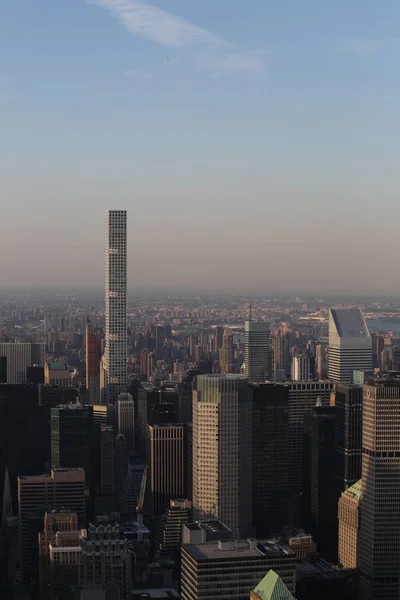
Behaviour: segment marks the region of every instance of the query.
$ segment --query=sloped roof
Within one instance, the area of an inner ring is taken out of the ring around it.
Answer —
[[[333,318],[338,335],[342,338],[363,338],[370,337],[369,331],[362,313],[359,308],[350,308],[348,309],[331,309],[331,313]]]
[[[278,574],[274,571],[270,570],[260,583],[256,587],[253,592],[263,600],[294,600],[294,598]]]
[[[354,484],[346,490],[345,490],[344,494],[350,496],[359,502],[361,500],[362,492],[362,479],[360,479]]]

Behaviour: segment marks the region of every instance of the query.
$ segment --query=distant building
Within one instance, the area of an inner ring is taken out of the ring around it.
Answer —
[[[115,403],[119,394],[126,391],[127,381],[127,309],[126,305],[127,297],[127,210],[108,210],[106,214],[106,277],[105,306],[106,320],[105,351],[106,398],[108,402]]]
[[[333,309],[331,308],[329,312],[329,365],[328,369],[329,379],[336,382],[351,384],[353,381],[353,372],[357,370],[362,370],[367,371],[372,369],[372,340],[364,317],[360,309],[356,308],[346,309]]]
[[[340,566],[344,568],[355,569],[359,568],[359,550],[360,516],[360,506],[362,494],[362,482],[360,480],[341,493],[341,497],[338,503],[338,521],[339,525],[338,544],[338,562]]]
[[[223,335],[223,340],[222,347],[220,353],[220,365],[222,374],[230,374],[235,372],[234,355],[233,333],[229,328],[225,328]]]
[[[102,352],[102,338],[100,330],[97,328],[92,326],[89,318],[87,318],[86,325],[86,388],[88,391],[89,399],[89,403],[93,405],[100,403],[100,364]]]
[[[252,434],[253,447],[252,452],[253,469],[252,476],[253,522],[258,539],[262,539],[273,534],[278,534],[288,521],[289,498],[289,486],[288,475],[289,463],[288,454],[289,432],[289,387],[272,383],[250,384],[253,403]]]
[[[245,374],[250,383],[261,383],[271,379],[273,371],[272,348],[270,338],[270,328],[268,323],[256,321],[246,321],[245,326]]]
[[[250,600],[294,600],[294,598],[280,576],[276,572],[271,569],[262,580],[250,594]]]
[[[68,365],[64,362],[51,362],[47,361],[44,368],[45,384],[56,385],[60,387],[68,387],[72,386],[72,381],[69,370]]]
[[[168,424],[179,422],[179,392],[175,386],[156,388],[152,384],[146,383],[139,389],[138,396],[138,422],[137,427],[138,449],[142,456],[146,455],[149,431],[148,426]]]
[[[290,593],[295,593],[295,569],[296,559],[294,553],[274,540],[261,542],[254,539],[246,541],[227,541],[211,542],[194,545],[183,545],[182,550],[181,583],[181,600],[208,600],[212,598],[248,598],[251,592],[270,569],[274,570],[280,577]]]
[[[313,380],[311,360],[312,360],[312,357],[306,355],[304,356],[295,355],[292,360],[291,371],[291,377],[292,381],[309,381]]]
[[[11,384],[22,384],[26,382],[27,378],[27,367],[36,365],[40,367],[44,367],[44,357],[45,351],[44,344],[39,342],[27,343],[3,343],[0,343],[0,357],[6,357],[6,362],[7,378],[6,383]],[[4,370],[4,361],[3,363],[3,372]]]
[[[251,535],[252,531],[252,402],[247,379],[239,375],[202,375],[197,378],[197,389],[193,391],[193,505],[194,517],[199,520],[218,517],[234,531],[239,530],[242,536]]]

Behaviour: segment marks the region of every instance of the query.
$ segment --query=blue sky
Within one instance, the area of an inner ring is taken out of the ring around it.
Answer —
[[[73,288],[102,285],[104,212],[106,208],[128,208],[130,220],[130,282],[133,289],[172,288],[279,291],[400,292],[400,283],[392,277],[398,267],[400,78],[400,5],[397,1],[379,0],[274,0],[3,0],[0,5],[0,158],[2,218],[0,224],[0,280],[3,285],[61,285]]]

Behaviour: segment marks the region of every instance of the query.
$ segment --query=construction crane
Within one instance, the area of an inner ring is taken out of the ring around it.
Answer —
[[[136,508],[137,516],[138,541],[142,541],[143,537],[143,509],[145,494],[147,479],[147,471],[149,467],[145,466],[143,472],[141,483],[139,496],[138,496]]]

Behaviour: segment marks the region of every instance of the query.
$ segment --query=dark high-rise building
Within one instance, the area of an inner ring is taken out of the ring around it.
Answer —
[[[156,517],[162,516],[166,511],[170,504],[170,500],[176,498],[186,498],[185,464],[185,426],[180,424],[171,424],[169,425],[163,425],[149,426],[149,449],[148,453],[149,461],[150,493],[151,499],[152,515]]]
[[[56,385],[48,384],[40,384],[38,387],[39,404],[47,409],[50,415],[50,409],[62,405],[76,402],[78,392],[75,387],[60,387]]]
[[[86,389],[88,390],[89,398],[89,403],[93,405],[100,403],[100,365],[102,345],[102,338],[100,330],[92,326],[89,317],[86,322]]]
[[[7,382],[7,357],[5,356],[0,356],[0,384],[6,384]]]
[[[2,510],[3,496],[3,485],[5,478],[5,470],[8,466],[9,478],[14,511],[17,511],[17,477],[22,474],[31,475],[49,468],[50,458],[50,430],[46,410],[38,404],[38,394],[36,386],[31,385],[4,384],[0,386],[0,515]]]
[[[337,506],[338,498],[335,491],[335,471],[334,467],[335,451],[335,433],[336,411],[335,407],[325,407],[321,405],[315,407],[312,412],[306,414],[304,420],[304,503],[306,524],[318,545],[318,549],[324,558],[333,561],[337,559]]]
[[[293,499],[292,510],[298,501],[303,490],[303,454],[304,432],[304,415],[313,409],[318,399],[320,398],[323,406],[329,406],[331,394],[334,386],[333,382],[325,381],[318,381],[314,382],[293,382],[279,385],[287,385],[289,392],[289,487],[291,491]]]
[[[85,470],[86,478],[86,486],[93,492],[94,481],[93,446],[93,407],[71,404],[51,409],[51,465],[53,469],[68,468],[76,468],[80,467]]]
[[[51,471],[51,475],[31,476],[18,477],[18,492],[20,539],[21,567],[22,581],[30,586],[31,591],[35,590],[38,582],[38,535],[43,526],[43,519],[46,512],[66,510],[76,513],[80,524],[84,525],[85,513],[85,472],[81,469],[58,469]]]
[[[393,600],[399,598],[400,582],[400,520],[399,516],[400,504],[400,372],[385,374],[376,378],[370,378],[367,385],[363,387],[362,473],[362,486],[360,544],[359,552],[360,570],[360,599],[365,600]]]
[[[262,539],[274,533],[278,533],[287,524],[289,501],[288,478],[288,437],[289,387],[270,383],[255,385],[250,385],[253,401],[252,439],[253,447],[253,482],[252,486],[253,508],[253,524],[258,538]]]
[[[26,377],[27,383],[40,384],[44,384],[44,367],[34,366],[28,366],[27,369],[26,373]]]
[[[7,383],[12,384],[22,384],[26,382],[26,371],[28,366],[37,365],[43,367],[44,365],[44,344],[39,342],[27,343],[17,343],[0,343],[0,356],[7,358],[6,364],[7,366]]]
[[[336,424],[335,475],[336,481],[335,485],[338,497],[345,489],[354,485],[361,477],[362,447],[362,387],[350,385],[337,385],[335,389]]]
[[[154,387],[150,384],[145,384],[139,389],[138,400],[138,425],[137,429],[138,441],[138,449],[143,457],[147,451],[148,425],[159,425],[179,422],[179,393],[175,387],[166,387],[158,388]]]

